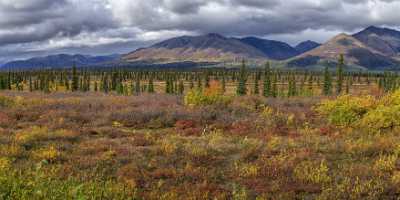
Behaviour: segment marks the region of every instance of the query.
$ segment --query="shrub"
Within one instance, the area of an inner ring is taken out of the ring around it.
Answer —
[[[325,162],[326,161],[323,161],[319,163],[308,161],[304,161],[299,164],[294,170],[294,174],[297,179],[304,182],[309,183],[316,184],[320,184],[329,182],[331,179],[328,174],[329,169]]]
[[[340,126],[347,126],[351,125],[355,122],[363,117],[367,112],[375,107],[375,100],[372,96],[358,97],[354,97],[349,95],[340,96],[334,100],[326,100],[321,103],[316,109],[317,112],[327,117],[329,122],[332,124]]]
[[[8,97],[2,96],[0,96],[0,107],[9,107],[13,106],[15,102],[14,101],[13,99]]]
[[[8,170],[11,166],[11,161],[9,159],[5,158],[0,158],[0,172],[2,172]]]
[[[398,156],[396,155],[390,155],[388,156],[382,155],[375,161],[374,168],[380,171],[390,172],[396,169],[396,163],[398,159]]]
[[[18,144],[25,145],[31,145],[35,142],[39,141],[43,139],[48,139],[49,134],[47,129],[48,128],[35,126],[17,133],[14,138],[16,143]]]
[[[379,102],[379,104],[387,106],[391,106],[400,105],[400,90],[398,90],[394,92],[383,97]]]
[[[49,145],[51,146],[33,152],[34,157],[38,159],[39,160],[45,160],[49,162],[54,162],[60,158],[61,154],[58,150],[54,145]]]
[[[184,100],[185,105],[190,106],[197,106],[212,105],[216,104],[225,105],[229,104],[231,101],[231,97],[225,96],[223,94],[220,88],[216,82],[212,82],[214,83],[211,83],[210,87],[205,89],[204,91],[196,89],[190,91],[185,95]]]
[[[396,127],[400,126],[400,105],[392,106],[386,106],[380,105],[375,109],[368,112],[360,121],[359,125],[362,127],[374,130],[374,131],[378,131],[386,129],[392,129]]]

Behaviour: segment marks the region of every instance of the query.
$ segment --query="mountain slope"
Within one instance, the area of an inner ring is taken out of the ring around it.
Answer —
[[[365,68],[374,70],[388,68],[395,66],[398,63],[393,59],[374,49],[369,47],[357,39],[349,35],[345,34],[340,34],[322,45],[291,60],[289,63],[290,66],[297,66],[304,67],[312,65],[316,65],[321,62],[324,61],[335,63],[340,54],[346,55],[345,56],[347,64],[352,65],[356,65],[361,66]]]
[[[295,48],[299,55],[300,54],[307,52],[320,46],[322,45],[318,43],[313,41],[308,40],[300,43],[296,46],[295,47]]]
[[[115,61],[119,59],[120,55],[117,54],[105,56],[94,56],[75,54],[77,55],[61,54],[53,55],[43,57],[36,57],[25,60],[21,60],[13,61],[7,63],[2,66],[2,68],[23,69],[33,68],[48,67],[57,68],[70,67],[74,64],[77,66],[93,66],[107,63]]]
[[[267,57],[274,60],[284,60],[290,58],[299,54],[297,50],[289,45],[283,42],[271,40],[262,39],[254,37],[248,37],[244,38],[238,40],[245,43],[258,49],[264,53],[266,57]]]
[[[384,28],[380,28],[373,26],[371,26],[360,32],[353,35],[353,36],[366,45],[382,53],[387,56],[394,57],[399,56],[400,54],[400,32],[392,29]]]
[[[184,36],[170,39],[156,44],[148,48],[139,49],[123,56],[123,60],[128,62],[143,61],[143,60],[161,63],[190,61],[197,62],[212,62],[236,60],[241,58],[258,59],[262,59],[266,56],[259,50],[238,40],[231,38],[227,38],[217,34],[206,34],[208,35],[196,36]]]

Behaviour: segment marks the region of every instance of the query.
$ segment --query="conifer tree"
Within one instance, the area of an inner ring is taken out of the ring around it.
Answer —
[[[343,73],[344,63],[344,58],[343,54],[341,54],[338,61],[337,72],[337,79],[336,88],[336,92],[338,95],[341,94],[342,90],[344,77]]]
[[[97,92],[98,92],[98,82],[96,81],[94,81],[94,91]]]
[[[226,83],[225,76],[226,75],[222,74],[222,79],[221,83],[222,81],[221,85],[222,93],[225,93],[226,91]]]
[[[310,75],[308,79],[308,94],[309,96],[313,96],[313,75]]]
[[[178,92],[181,96],[184,92],[184,85],[183,80],[180,80],[179,83],[178,88]]]
[[[154,93],[155,92],[154,88],[153,77],[150,77],[148,85],[148,93]]]
[[[256,75],[255,77],[254,90],[254,94],[257,95],[259,95],[259,81]]]
[[[265,65],[264,73],[263,94],[264,97],[268,97],[271,96],[271,89],[272,91],[271,84],[271,76],[270,65],[268,61]]]
[[[209,71],[206,71],[204,81],[205,79],[205,85],[204,83],[205,88],[209,88],[210,86],[210,78]]]
[[[32,92],[33,91],[33,87],[32,76],[29,76],[29,91]]]
[[[247,79],[247,75],[245,62],[243,59],[242,64],[239,73],[239,78],[237,87],[236,92],[237,95],[239,96],[243,96],[247,94],[247,89],[246,85]]]
[[[193,75],[190,75],[189,82],[189,88],[192,89],[194,88]]]
[[[272,85],[271,90],[271,95],[269,95],[275,98],[278,96],[278,89],[277,76],[276,71],[273,76],[273,78],[271,84]]]
[[[72,84],[71,89],[74,93],[74,91],[78,91],[79,87],[79,78],[77,72],[76,65],[74,64],[72,68]]]
[[[139,95],[141,91],[140,79],[141,78],[137,77],[135,83],[135,94],[138,95]]]
[[[124,94],[124,86],[122,82],[121,82],[117,83],[117,85],[116,90],[117,94],[122,95]]]
[[[323,90],[323,94],[327,96],[332,94],[332,85],[331,76],[329,71],[327,67],[325,67],[324,74],[324,79]]]

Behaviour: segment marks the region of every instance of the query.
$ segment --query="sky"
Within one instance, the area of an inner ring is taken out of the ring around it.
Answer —
[[[59,53],[103,55],[117,53],[126,53],[168,38],[184,35],[198,35],[208,33],[216,33],[236,37],[253,35],[269,39],[281,40],[293,45],[305,40],[313,40],[319,42],[324,42],[330,38],[342,32],[353,33],[372,25],[391,28],[400,29],[400,0],[0,0],[0,63],[12,60],[36,56],[42,56]]]

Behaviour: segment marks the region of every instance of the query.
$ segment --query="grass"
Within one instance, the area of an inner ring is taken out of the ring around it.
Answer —
[[[17,92],[2,92],[0,98],[0,199],[285,199],[395,199],[400,193],[400,169],[399,165],[400,137],[396,129],[386,129],[378,131],[360,128],[356,125],[336,126],[330,120],[315,109],[322,101],[329,105],[322,97],[306,97],[286,99],[267,99],[255,96],[235,97],[228,104],[187,106],[182,97],[158,94],[129,97],[94,93],[55,93],[49,94]]]

